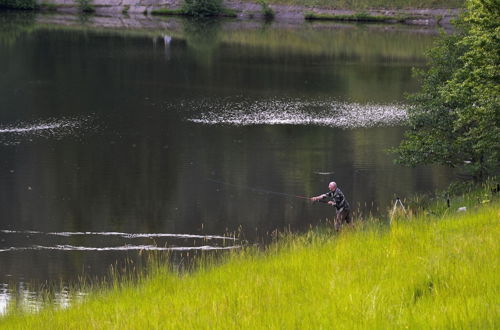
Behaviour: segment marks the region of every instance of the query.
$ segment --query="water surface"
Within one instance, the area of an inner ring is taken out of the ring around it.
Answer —
[[[0,14],[0,250],[0,314],[16,291],[21,300],[34,294],[26,283],[54,282],[73,283],[81,276],[104,276],[112,265],[132,258],[139,266],[145,250],[164,250],[174,254],[176,263],[186,262],[189,252],[234,249],[242,244],[269,241],[271,231],[287,229],[300,231],[333,217],[334,211],[322,204],[312,204],[294,195],[310,196],[325,192],[329,181],[335,180],[358,212],[384,214],[396,195],[403,197],[444,187],[451,177],[447,170],[437,167],[403,168],[393,164],[393,157],[385,151],[397,145],[403,136],[406,107],[403,94],[416,90],[418,84],[411,76],[411,69],[425,64],[423,52],[431,46],[436,33],[410,30],[400,26],[358,25],[291,25],[227,22],[196,22],[177,20],[147,21],[157,27],[135,31],[64,20],[65,25],[59,24],[60,16],[24,16]],[[68,299],[65,289],[59,292],[62,306]]]

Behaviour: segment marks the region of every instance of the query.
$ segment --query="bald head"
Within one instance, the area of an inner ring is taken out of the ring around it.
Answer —
[[[335,191],[337,187],[337,186],[336,182],[333,182],[333,181],[329,183],[329,187],[328,185],[330,191]]]

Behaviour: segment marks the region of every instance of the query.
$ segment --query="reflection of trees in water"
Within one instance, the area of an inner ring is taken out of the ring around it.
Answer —
[[[0,16],[0,45],[10,45],[14,43],[18,37],[24,33],[33,31],[35,27],[35,12],[17,12],[13,13],[9,12],[3,12]]]
[[[183,29],[188,45],[193,51],[193,56],[197,59],[197,63],[204,65],[208,65],[211,63],[215,53],[219,49],[221,42],[221,29],[222,21],[218,18],[200,18],[196,19],[187,19],[183,21]]]

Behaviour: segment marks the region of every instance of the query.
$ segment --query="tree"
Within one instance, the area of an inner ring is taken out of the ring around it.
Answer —
[[[475,180],[482,180],[489,173],[498,169],[500,164],[500,6],[500,0],[468,0],[466,13],[456,23],[457,33],[449,36],[442,35],[435,47],[430,52],[430,65],[428,70],[418,72],[423,81],[420,92],[410,96],[409,123],[410,127],[399,147],[395,149],[398,163],[410,165],[437,163],[462,168],[469,172]]]

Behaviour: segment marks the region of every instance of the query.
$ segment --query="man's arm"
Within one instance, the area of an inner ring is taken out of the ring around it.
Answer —
[[[311,197],[310,200],[314,202],[317,201],[318,201],[326,197],[326,194],[322,194],[314,197]]]
[[[329,196],[327,195],[329,194],[323,194],[313,197],[312,197],[309,199],[313,202],[320,201]],[[335,202],[333,201],[328,201],[327,204],[333,206],[335,205]]]

